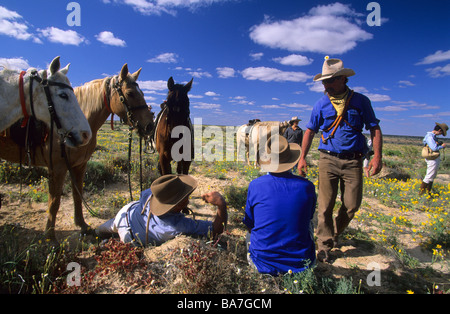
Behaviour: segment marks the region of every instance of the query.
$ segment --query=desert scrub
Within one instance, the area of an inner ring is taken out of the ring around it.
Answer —
[[[224,192],[224,197],[226,201],[228,206],[232,207],[238,210],[244,210],[246,203],[248,188],[248,186],[244,186],[240,187],[235,185],[230,185],[225,187]]]
[[[348,278],[344,277],[337,279],[329,277],[319,277],[316,273],[314,268],[308,268],[302,272],[294,273],[290,271],[283,276],[282,287],[284,293],[291,294],[361,294],[361,282],[358,286],[354,286],[352,278]]]

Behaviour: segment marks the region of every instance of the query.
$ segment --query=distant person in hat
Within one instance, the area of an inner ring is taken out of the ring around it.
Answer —
[[[322,134],[318,148],[320,152],[319,163],[318,208],[318,226],[316,231],[318,239],[318,261],[331,262],[333,258],[330,254],[331,249],[337,246],[338,237],[346,228],[358,210],[362,202],[363,180],[363,160],[368,150],[365,137],[362,133],[363,129],[370,130],[374,154],[368,165],[369,175],[374,175],[380,172],[382,167],[382,133],[370,101],[366,96],[351,90],[347,87],[348,78],[356,73],[352,69],[344,68],[342,60],[326,58],[323,64],[322,72],[314,77],[314,81],[321,81],[325,89],[325,95],[314,105],[309,122],[303,138],[301,155],[298,166],[299,173],[306,176],[307,166],[306,158],[315,134],[321,130]],[[339,187],[342,203],[335,218],[333,220],[333,212]]]
[[[427,132],[423,140],[423,146],[427,145],[432,151],[437,152],[445,148],[447,144],[438,141],[437,136],[441,135],[446,136],[449,128],[447,124],[443,123],[436,123],[436,124],[432,132]],[[426,191],[431,194],[431,191],[434,179],[436,178],[441,159],[440,155],[435,159],[425,159],[427,166],[427,172],[421,184],[419,191],[419,195],[421,195]]]
[[[300,157],[300,148],[298,144],[290,143],[282,136],[278,134],[272,136],[266,143],[264,153],[260,157],[261,170],[269,173],[254,180],[249,185],[244,219],[243,223],[247,226],[249,233],[247,237],[248,257],[249,263],[255,267],[261,273],[275,275],[288,272],[300,272],[315,264],[315,248],[312,221],[315,210],[316,200],[315,188],[313,183],[302,177],[293,175],[290,170],[296,165]]]
[[[227,221],[227,206],[223,197],[217,192],[212,192],[201,195],[204,201],[218,207],[214,221],[196,220],[185,217],[182,210],[187,208],[190,194],[197,188],[197,182],[191,175],[170,175],[161,176],[153,182],[150,188],[142,192],[139,201],[132,202],[122,208],[114,218],[108,221],[96,229],[97,235],[101,238],[107,238],[117,234],[124,243],[130,242],[138,246],[150,244],[159,245],[181,234],[206,237],[215,236],[223,232]]]
[[[283,136],[287,139],[288,143],[297,143],[301,148],[303,136],[303,130],[299,127],[298,122],[302,120],[297,117],[292,117],[290,121],[289,122],[289,126],[284,133]]]

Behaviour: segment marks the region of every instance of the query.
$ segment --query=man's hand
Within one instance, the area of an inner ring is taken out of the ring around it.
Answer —
[[[305,177],[307,173],[307,164],[305,159],[303,158],[301,158],[298,163],[298,166],[297,166],[299,174],[303,177]]]
[[[227,207],[226,202],[222,196],[219,192],[213,191],[214,192],[209,192],[202,195],[202,199],[206,202],[211,204],[217,206],[217,210],[216,215],[213,222],[213,236],[215,237],[223,232],[226,227],[227,223]]]
[[[202,199],[206,202],[216,206],[226,206],[226,203],[224,199],[220,193],[216,191],[212,191],[214,192],[209,192],[202,195]]]

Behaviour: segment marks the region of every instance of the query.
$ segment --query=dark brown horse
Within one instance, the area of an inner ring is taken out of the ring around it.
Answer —
[[[159,163],[158,168],[161,175],[171,174],[171,160],[177,161],[177,174],[188,174],[191,162],[194,157],[193,136],[193,130],[189,115],[190,114],[188,93],[192,87],[193,79],[185,85],[179,84],[175,84],[171,76],[168,82],[168,88],[169,90],[167,100],[161,106],[161,111],[158,115],[156,130],[154,135],[155,139],[156,148],[159,154]]]
[[[82,233],[88,233],[90,229],[83,217],[81,196],[76,192],[82,190],[87,164],[97,145],[97,132],[111,113],[116,114],[131,127],[137,128],[140,136],[147,136],[154,127],[153,115],[146,103],[142,92],[136,82],[141,70],[129,75],[127,64],[125,64],[119,75],[102,79],[94,80],[74,89],[75,94],[82,110],[88,121],[92,132],[92,139],[88,144],[82,147],[66,149],[68,159],[76,184],[72,180],[72,193],[74,201],[74,216],[75,224],[80,227]],[[61,148],[55,135],[53,143],[52,158],[52,167],[49,167],[50,140],[45,141],[33,150],[32,165],[48,167],[49,172],[48,183],[49,188],[48,217],[46,228],[46,235],[50,240],[55,241],[55,230],[56,216],[59,209],[64,180],[68,170],[65,160],[61,156]],[[13,162],[26,161],[25,150],[15,143],[10,137],[0,136],[0,158]]]

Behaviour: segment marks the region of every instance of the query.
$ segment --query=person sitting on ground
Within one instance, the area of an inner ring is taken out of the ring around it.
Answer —
[[[245,211],[244,223],[250,232],[247,236],[248,258],[250,265],[255,266],[259,272],[274,275],[291,271],[300,272],[315,264],[315,248],[312,221],[316,203],[315,187],[313,183],[302,177],[292,174],[290,170],[295,167],[300,157],[300,145],[293,143],[288,143],[284,137],[278,134],[271,137],[266,143],[265,152],[260,158],[261,170],[269,173],[252,181],[249,186]]]
[[[97,235],[103,239],[119,234],[120,240],[126,243],[130,242],[137,246],[150,244],[159,245],[181,234],[207,237],[212,235],[214,237],[223,232],[227,222],[227,205],[221,194],[215,191],[201,195],[204,201],[218,207],[214,221],[196,220],[188,218],[181,212],[189,205],[189,197],[196,188],[198,183],[196,179],[188,175],[170,175],[161,176],[153,182],[150,188],[142,192],[139,201],[132,202],[123,207],[114,218],[104,223],[95,230]]]

